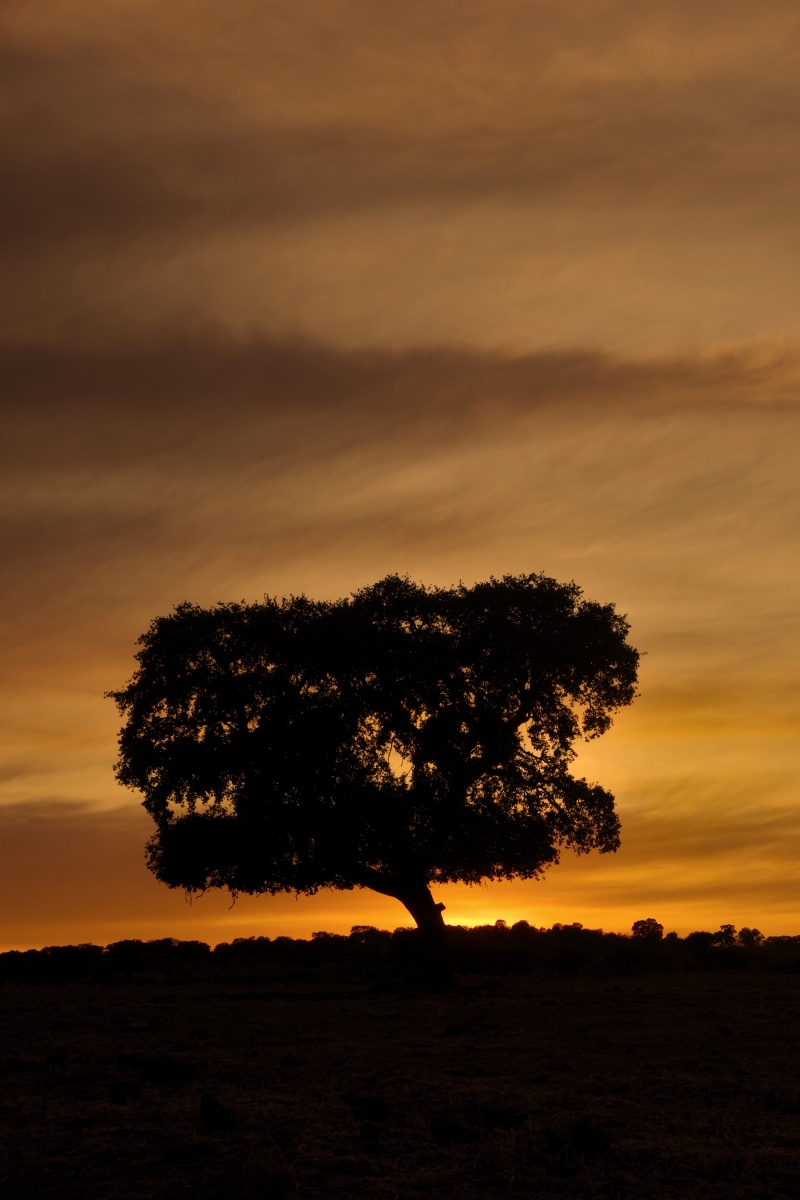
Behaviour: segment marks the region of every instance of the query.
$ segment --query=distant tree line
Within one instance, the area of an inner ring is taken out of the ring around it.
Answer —
[[[401,928],[392,932],[369,926],[354,926],[348,936],[319,931],[309,939],[251,937],[217,945],[213,950],[205,942],[170,939],[120,941],[104,947],[88,944],[48,947],[41,949],[0,953],[0,983],[45,984],[75,982],[227,980],[243,983],[308,982],[347,977],[401,985],[414,982],[420,967],[419,930]],[[650,971],[721,970],[767,970],[800,973],[800,936],[764,936],[756,929],[723,925],[716,932],[696,931],[681,939],[650,918],[635,922],[630,936],[585,928],[579,923],[538,928],[523,920],[509,927],[504,921],[476,927],[447,926],[455,970],[462,975],[504,976],[537,973],[572,975],[635,975]]]

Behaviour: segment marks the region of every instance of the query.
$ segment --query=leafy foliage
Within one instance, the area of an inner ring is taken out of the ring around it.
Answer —
[[[218,885],[245,892],[314,891],[321,887],[392,886],[386,881],[443,882],[535,876],[558,859],[559,846],[610,851],[618,846],[619,825],[610,793],[569,773],[578,736],[597,737],[609,727],[613,711],[633,700],[639,654],[627,643],[628,624],[613,608],[582,600],[579,587],[532,575],[491,580],[471,588],[429,589],[393,575],[337,603],[313,602],[304,597],[202,608],[187,603],[155,621],[140,640],[139,668],[128,687],[112,695],[127,720],[120,737],[119,780],[142,791],[158,831],[149,846],[149,865],[167,884],[196,890]]]

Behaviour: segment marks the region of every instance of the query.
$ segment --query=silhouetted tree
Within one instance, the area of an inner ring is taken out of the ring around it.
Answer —
[[[633,937],[646,939],[652,941],[659,941],[663,938],[664,932],[664,926],[652,918],[639,920],[634,922],[632,928]]]
[[[756,928],[744,927],[738,931],[737,940],[740,945],[750,948],[761,946],[765,940],[764,935]]]
[[[569,773],[577,737],[594,738],[608,729],[613,711],[633,700],[639,654],[626,641],[629,625],[611,606],[583,601],[579,587],[532,574],[447,589],[425,588],[393,575],[339,602],[313,602],[305,597],[203,608],[187,603],[155,621],[140,640],[139,668],[127,688],[111,694],[125,716],[117,774],[121,783],[141,790],[158,830],[148,845],[148,865],[168,886],[196,890],[225,886],[233,893],[315,892],[321,888],[368,887],[403,902],[432,947],[445,928],[429,884],[536,876],[559,858],[559,846],[614,851],[620,839],[612,794]]]

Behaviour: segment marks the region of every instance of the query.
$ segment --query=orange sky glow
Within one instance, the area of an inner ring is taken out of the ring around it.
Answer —
[[[639,700],[580,755],[581,772],[615,791],[623,828],[617,855],[565,857],[542,881],[439,888],[451,923],[575,921],[619,931],[648,915],[681,932],[727,923],[800,934],[800,643],[798,636],[800,493],[800,9],[791,2],[605,0],[433,0],[390,7],[359,0],[172,0],[28,0],[0,12],[5,287],[0,296],[1,410],[0,948],[171,936],[209,940],[410,923],[399,903],[369,892],[187,901],[149,876],[142,856],[150,819],[112,777],[119,717],[102,694],[130,678],[137,635],[172,605],[298,593],[337,598],[395,571],[432,585],[536,571],[579,583],[587,596],[626,612],[643,659]]]

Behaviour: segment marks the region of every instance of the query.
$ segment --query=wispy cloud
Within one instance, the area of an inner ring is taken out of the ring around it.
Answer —
[[[11,336],[33,340],[114,338],[127,328],[215,320],[236,330],[302,331],[347,345],[376,340],[395,345],[451,339],[529,349],[559,342],[661,347],[800,329],[800,297],[791,263],[797,258],[797,12],[790,2],[738,5],[535,3],[440,3],[428,10],[405,6],[402,18],[368,3],[292,6],[280,4],[65,4],[48,1],[5,10],[0,140],[4,160],[3,247],[9,273],[2,316]]]

